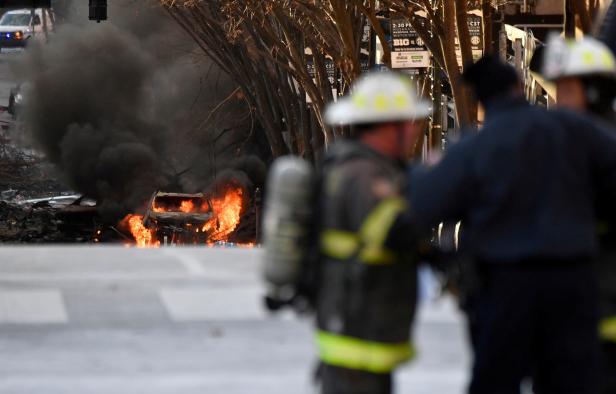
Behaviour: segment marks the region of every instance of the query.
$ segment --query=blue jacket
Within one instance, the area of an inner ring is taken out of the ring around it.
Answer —
[[[616,191],[616,139],[591,121],[572,112],[563,110],[549,111],[529,104],[521,98],[502,98],[486,108],[486,120],[482,131],[464,139],[452,147],[438,165],[432,168],[417,167],[411,170],[409,195],[412,209],[417,221],[424,226],[433,226],[442,221],[463,221],[462,247],[478,259],[495,262],[514,262],[532,259],[559,259],[566,260],[590,257],[597,251],[595,201],[598,189]]]

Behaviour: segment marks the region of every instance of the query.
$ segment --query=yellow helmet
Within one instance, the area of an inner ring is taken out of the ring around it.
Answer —
[[[373,72],[361,77],[354,85],[350,95],[342,98],[335,102],[329,104],[325,112],[325,122],[331,125],[348,125],[411,120],[425,118],[431,113],[431,107],[427,101],[419,99],[411,83],[405,76],[389,71],[383,72]]]
[[[541,72],[547,80],[555,80],[568,77],[603,76],[616,78],[616,61],[612,52],[603,42],[591,37],[585,37],[580,40],[564,39],[556,35],[551,35],[548,39],[542,62]]]

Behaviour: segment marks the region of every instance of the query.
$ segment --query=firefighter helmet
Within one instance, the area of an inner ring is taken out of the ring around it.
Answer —
[[[432,111],[427,101],[419,99],[410,81],[403,75],[388,71],[386,72],[372,72],[362,77],[355,83],[351,94],[328,106],[325,113],[325,122],[331,125],[352,125],[384,122],[413,120],[427,117]]]
[[[579,77],[602,76],[612,78],[616,78],[616,61],[610,49],[603,43],[595,38],[585,37],[580,40],[564,39],[556,35],[551,35],[548,39],[546,47],[543,55],[541,72],[547,80],[555,80],[567,77]]]

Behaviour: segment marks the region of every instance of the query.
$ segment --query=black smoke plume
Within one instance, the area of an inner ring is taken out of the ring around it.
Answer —
[[[111,25],[104,25],[94,29],[81,29],[67,25],[59,30],[49,44],[35,48],[24,57],[22,68],[30,77],[24,87],[26,100],[24,116],[29,131],[51,161],[60,168],[74,188],[101,201],[102,211],[111,215],[136,206],[153,191],[165,185],[161,159],[165,154],[164,143],[170,131],[164,124],[147,113],[150,106],[148,88],[155,62],[151,56],[141,48],[138,41]]]
[[[109,9],[110,21],[99,24],[88,22],[84,2],[64,2],[63,24],[51,35],[48,43],[29,47],[16,68],[21,79],[26,100],[23,115],[26,127],[36,144],[61,171],[74,189],[98,200],[103,214],[110,220],[115,220],[127,212],[141,208],[155,190],[198,192],[210,189],[228,177],[246,186],[261,184],[265,170],[261,160],[252,155],[257,126],[236,87],[206,59],[196,51],[192,42],[161,9],[129,0],[114,2],[115,6]]]

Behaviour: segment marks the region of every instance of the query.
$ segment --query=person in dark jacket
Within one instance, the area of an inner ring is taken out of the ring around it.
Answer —
[[[411,340],[411,325],[414,315],[416,296],[416,262],[407,205],[403,197],[406,182],[404,161],[420,134],[420,120],[429,114],[429,106],[415,97],[410,85],[402,76],[390,72],[365,75],[354,87],[353,94],[330,105],[326,113],[326,120],[333,125],[352,125],[355,138],[334,143],[326,154],[321,169],[318,228],[320,244],[320,270],[316,300],[317,331],[316,338],[320,361],[319,377],[322,394],[388,394],[392,392],[392,373],[396,367],[414,356]]]
[[[538,54],[540,62],[539,71],[549,80],[555,83],[557,91],[557,105],[591,116],[595,122],[602,124],[616,135],[616,109],[614,105],[616,98],[616,60],[608,46],[594,38],[586,37],[580,40],[566,40],[556,35],[549,38],[546,47]],[[598,193],[600,221],[599,226],[600,252],[596,263],[599,282],[600,306],[600,319],[599,329],[603,359],[602,394],[616,394],[616,207],[614,196],[608,191]]]
[[[481,278],[473,311],[477,327],[472,380],[469,389],[470,394],[520,393],[521,381],[530,376],[536,393],[597,393],[599,348],[597,330],[598,317],[595,278],[591,263],[597,247],[595,205],[597,190],[612,188],[616,181],[616,139],[585,118],[567,110],[549,111],[529,105],[525,99],[515,70],[494,57],[485,57],[465,70],[464,79],[475,92],[486,113],[483,129],[476,135],[468,137],[451,147],[441,162],[432,168],[417,168],[411,172],[409,196],[415,220],[425,226],[433,226],[442,221],[461,221],[464,229],[460,247],[476,261]]]

